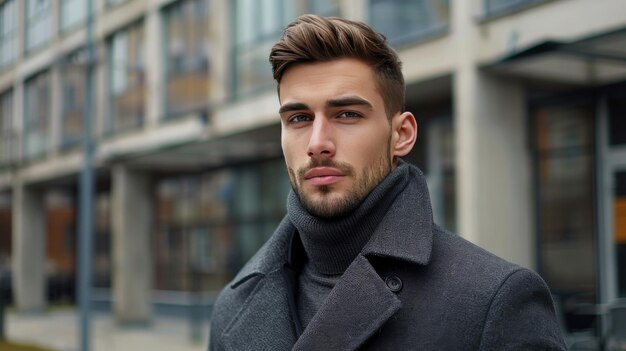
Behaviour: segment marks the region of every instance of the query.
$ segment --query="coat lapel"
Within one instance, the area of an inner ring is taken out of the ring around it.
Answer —
[[[432,249],[432,213],[428,191],[423,173],[413,166],[410,170],[412,180],[398,196],[377,228],[368,243],[339,280],[320,309],[310,322],[295,345],[293,350],[354,350],[361,346],[368,339],[391,317],[400,309],[402,304],[398,297],[390,290],[369,261],[367,257],[389,258],[424,266],[429,262]]]
[[[400,300],[390,291],[369,262],[364,256],[359,255],[337,283],[325,302],[304,331],[292,350],[354,350],[360,346],[388,320],[401,306]]]
[[[296,341],[296,335],[287,299],[288,293],[287,289],[291,288],[286,282],[281,270],[276,270],[262,278],[231,323],[227,327],[222,335],[222,344],[225,350],[247,350],[252,344],[254,350],[289,350]]]
[[[221,344],[224,350],[244,350],[252,348],[256,350],[290,350],[297,339],[290,309],[288,297],[291,292],[292,286],[285,277],[283,267],[287,261],[289,246],[295,229],[285,217],[278,227],[275,233],[269,240],[238,274],[229,287],[235,290],[252,278],[259,280],[242,305],[237,309],[236,314],[221,335]]]

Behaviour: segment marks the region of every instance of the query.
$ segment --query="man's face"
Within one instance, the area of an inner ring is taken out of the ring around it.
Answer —
[[[339,59],[328,62],[297,64],[287,70],[283,76],[280,85],[280,113],[282,125],[282,147],[291,183],[305,208],[312,214],[319,217],[330,218],[342,216],[357,207],[375,186],[380,183],[393,167],[391,124],[387,117],[383,100],[377,90],[372,70],[367,64],[355,59]]]

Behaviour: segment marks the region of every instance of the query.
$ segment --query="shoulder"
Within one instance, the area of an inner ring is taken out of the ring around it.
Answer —
[[[495,288],[510,275],[521,270],[533,272],[529,270],[507,261],[455,234],[447,231],[436,225],[433,228],[433,250],[430,264],[434,267],[441,270],[456,272],[456,276],[460,279],[464,278],[473,280],[473,285],[477,285],[483,287],[492,286]]]
[[[482,319],[481,343],[481,349],[552,349],[556,350],[564,349],[562,337],[554,309],[550,292],[544,280],[534,271],[509,262],[481,248],[458,236],[436,226],[434,236],[432,263],[437,272],[454,278],[449,281],[449,287],[468,297],[466,305],[476,304],[477,310],[482,312],[472,317]]]

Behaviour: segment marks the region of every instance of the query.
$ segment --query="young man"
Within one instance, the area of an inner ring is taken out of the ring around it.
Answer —
[[[419,169],[399,159],[410,152],[416,140],[417,126],[413,114],[404,111],[404,82],[397,54],[388,45],[383,37],[364,24],[343,19],[307,15],[297,19],[286,28],[280,41],[272,48],[270,59],[278,85],[283,151],[293,190],[287,198],[287,214],[272,237],[224,289],[215,304],[211,324],[210,350],[565,350],[547,286],[535,272],[507,262],[440,228],[434,223],[425,180]]]

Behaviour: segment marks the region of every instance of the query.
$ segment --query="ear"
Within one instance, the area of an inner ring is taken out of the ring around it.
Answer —
[[[400,157],[407,155],[412,149],[416,141],[417,133],[417,123],[414,115],[410,112],[406,112],[395,116],[392,121],[393,132],[391,149],[394,160]]]

